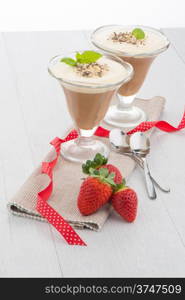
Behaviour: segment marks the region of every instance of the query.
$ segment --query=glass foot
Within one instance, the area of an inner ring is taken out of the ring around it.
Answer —
[[[62,144],[61,149],[61,154],[65,159],[76,162],[82,163],[86,161],[87,160],[92,160],[98,152],[99,153],[100,153],[106,157],[108,157],[110,152],[110,151],[107,145],[106,145],[102,142],[98,140],[93,139],[90,143],[85,143],[81,142],[81,139],[73,140]]]
[[[122,109],[118,109],[117,105],[113,105],[112,107],[111,105],[104,119],[104,122],[113,126],[121,128],[126,128],[135,127],[141,123],[142,122],[146,121],[147,118],[145,112],[141,109],[135,106],[131,106],[130,108]]]

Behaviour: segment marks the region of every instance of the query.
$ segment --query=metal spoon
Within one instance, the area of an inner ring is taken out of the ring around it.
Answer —
[[[143,170],[143,162],[142,158],[139,157],[134,154],[130,148],[129,143],[129,136],[120,129],[116,129],[118,128],[111,130],[109,135],[109,139],[112,150],[122,155],[125,155],[131,157]],[[150,175],[152,180],[155,185],[162,191],[169,194],[170,190],[171,189],[162,187],[153,177],[150,173]]]
[[[145,135],[141,132],[136,132],[130,136],[130,141],[129,139],[130,144],[130,148],[131,148],[135,156],[142,158],[143,162],[144,172],[146,184],[148,195],[150,199],[156,199],[157,195],[156,194],[155,188],[152,180],[151,179],[150,171],[146,157],[150,150],[150,144],[149,139],[147,139]]]

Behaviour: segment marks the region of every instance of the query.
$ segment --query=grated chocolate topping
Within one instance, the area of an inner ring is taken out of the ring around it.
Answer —
[[[102,77],[108,70],[109,72],[109,68],[107,64],[100,64],[96,62],[95,63],[83,64],[77,64],[76,69],[77,74],[81,75],[81,76],[90,78],[95,77]]]
[[[114,42],[121,43],[119,44],[124,43],[125,43],[137,45],[144,45],[145,43],[146,38],[144,39],[139,39],[141,40],[136,39],[136,37],[131,33],[133,32],[118,32],[120,33],[113,32],[109,38],[107,39],[111,39]]]

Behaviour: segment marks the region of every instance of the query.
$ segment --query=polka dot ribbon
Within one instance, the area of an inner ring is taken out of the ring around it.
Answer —
[[[138,131],[144,132],[154,127],[155,127],[165,132],[175,132],[185,128],[185,111],[183,115],[183,116],[178,126],[176,127],[172,126],[172,125],[165,121],[161,121],[143,122],[138,125],[138,126],[126,133],[128,134],[132,134]],[[98,127],[95,133],[95,135],[102,137],[109,137],[109,130],[105,129],[101,127]]]
[[[86,246],[85,242],[80,238],[80,237],[70,225],[58,212],[51,207],[47,201],[51,195],[52,194],[53,186],[53,181],[52,177],[53,173],[53,170],[57,162],[60,152],[60,150],[61,144],[70,140],[77,138],[78,134],[75,130],[74,130],[70,132],[68,136],[64,139],[55,138],[51,143],[55,149],[56,153],[56,158],[53,160],[49,162],[43,162],[42,165],[41,172],[48,175],[50,179],[50,183],[49,184],[45,189],[38,193],[36,210],[51,224],[52,224],[63,237],[69,245],[73,245]]]
[[[47,200],[48,200],[52,193],[53,187],[53,170],[57,162],[60,152],[61,144],[78,137],[78,134],[76,130],[72,130],[65,139],[61,139],[56,137],[50,144],[55,148],[56,154],[56,158],[49,162],[43,162],[42,165],[41,172],[48,175],[50,179],[50,183],[45,189],[38,193],[36,209],[48,222],[54,226],[63,237],[69,245],[73,245],[86,246],[86,244],[64,218],[48,204]],[[144,122],[142,123],[132,130],[127,133],[131,134],[135,132],[140,131],[144,132],[154,127],[155,127],[165,132],[175,132],[185,128],[185,111],[181,121],[177,127],[172,126],[168,122],[164,121]],[[98,127],[95,133],[96,136],[103,137],[109,137],[109,130],[105,129],[101,127]]]

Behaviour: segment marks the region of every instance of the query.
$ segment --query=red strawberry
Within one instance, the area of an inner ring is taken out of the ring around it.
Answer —
[[[109,172],[109,173],[113,173],[115,174],[114,181],[116,184],[121,184],[123,180],[123,179],[122,175],[118,168],[111,164],[105,164],[107,165],[102,165],[99,169],[103,168],[107,168]]]
[[[124,219],[129,222],[133,222],[135,220],[137,213],[137,207],[138,203],[137,196],[135,192],[135,191],[128,187],[125,186],[115,192],[111,198],[112,203],[113,207],[118,214]]]
[[[82,169],[85,174],[90,174],[90,169],[96,169],[98,170],[102,168],[107,168],[110,174],[113,173],[115,174],[114,178],[114,182],[117,184],[121,184],[123,179],[123,178],[118,168],[111,164],[107,164],[107,158],[106,158],[102,155],[99,153],[97,153],[93,160],[87,160],[86,163],[82,165]]]
[[[80,191],[78,197],[78,207],[82,215],[89,215],[95,212],[102,206],[109,201],[113,191],[111,185],[105,182],[101,181],[101,179],[97,177],[91,177],[91,176],[84,180],[84,181],[81,186]]]

